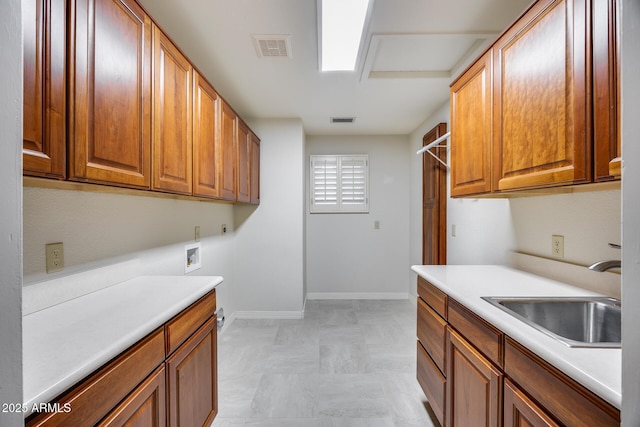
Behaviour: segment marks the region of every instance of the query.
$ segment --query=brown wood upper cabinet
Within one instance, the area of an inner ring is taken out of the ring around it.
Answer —
[[[222,168],[221,175],[221,199],[236,201],[236,170],[238,123],[238,117],[231,107],[227,103],[223,101],[221,111],[221,136],[222,134],[221,145]]]
[[[236,194],[236,198],[238,202],[249,203],[251,199],[250,191],[251,179],[250,175],[251,171],[250,167],[252,143],[251,138],[251,132],[248,126],[241,120],[239,120],[237,130],[237,171]]]
[[[619,138],[617,56],[616,0],[538,0],[509,28],[504,32],[487,52],[451,85],[451,109],[452,131],[451,148],[452,196],[461,196],[578,184],[619,179],[621,150]],[[473,105],[465,108],[458,107],[461,91],[469,83],[479,79],[478,69],[488,69],[486,54],[491,54],[491,78],[483,80],[492,93],[492,102],[488,108],[486,98],[480,97],[479,83],[474,93],[467,88],[467,99]],[[491,149],[481,144],[486,116],[491,116]],[[480,160],[490,154],[490,173],[481,168]],[[483,182],[490,175],[490,186],[470,186],[469,183]]]
[[[71,29],[70,56],[73,60],[70,67],[69,92],[69,150],[70,156],[69,179],[148,189],[150,185],[151,109],[151,20],[134,0],[72,0],[71,5],[71,21],[75,25]]]
[[[221,176],[220,118],[220,98],[213,88],[199,73],[195,71],[194,76],[193,111],[193,194],[201,197],[220,198]]]
[[[153,104],[152,185],[152,189],[184,194],[192,194],[192,85],[193,67],[180,51],[154,23],[153,28]]]
[[[24,175],[53,178],[246,203],[260,204],[260,140],[195,68],[184,54],[152,20],[135,0],[25,0],[23,17],[24,49],[24,118],[23,143]]]
[[[61,179],[65,179],[66,161],[66,50],[66,0],[29,0],[22,3],[24,65],[23,70],[23,164],[24,174]]]
[[[591,179],[590,137],[588,133],[588,112],[586,55],[587,51],[586,0],[540,0],[513,26],[497,40],[493,48],[494,62],[493,84],[494,96],[494,190],[508,190],[551,185],[581,183]]]
[[[491,108],[492,95],[491,90],[491,50],[481,58],[462,76],[451,86],[451,139],[456,142],[451,144],[451,159],[454,166],[451,170],[451,192],[453,196],[461,196],[489,192],[491,188],[491,145],[492,141]]]
[[[606,181],[614,179],[620,179],[621,171],[621,147],[618,108],[619,93],[618,74],[618,36],[617,19],[618,13],[616,0],[592,0],[592,20],[593,90],[593,121],[594,143],[594,181]]]
[[[252,131],[250,135],[251,141],[250,175],[250,203],[256,205],[260,204],[260,139]]]

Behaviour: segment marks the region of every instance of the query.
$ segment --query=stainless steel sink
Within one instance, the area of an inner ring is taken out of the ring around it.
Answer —
[[[483,297],[481,298],[529,325],[557,339],[571,347],[621,348],[621,304],[619,300],[613,298],[601,297]]]

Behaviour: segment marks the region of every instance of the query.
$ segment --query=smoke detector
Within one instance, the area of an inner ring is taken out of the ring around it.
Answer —
[[[291,58],[291,35],[252,35],[253,42],[258,56],[260,58]]]

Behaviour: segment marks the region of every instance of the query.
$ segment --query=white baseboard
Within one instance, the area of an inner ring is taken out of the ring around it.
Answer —
[[[334,293],[307,293],[307,299],[310,300],[404,300],[409,299],[409,293],[360,293],[336,292]]]

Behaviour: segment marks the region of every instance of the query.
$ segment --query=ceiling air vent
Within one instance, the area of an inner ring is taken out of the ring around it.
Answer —
[[[332,117],[330,120],[331,123],[352,123],[355,121],[355,117]]]
[[[291,50],[290,35],[252,35],[252,37],[258,58],[291,58]]]

